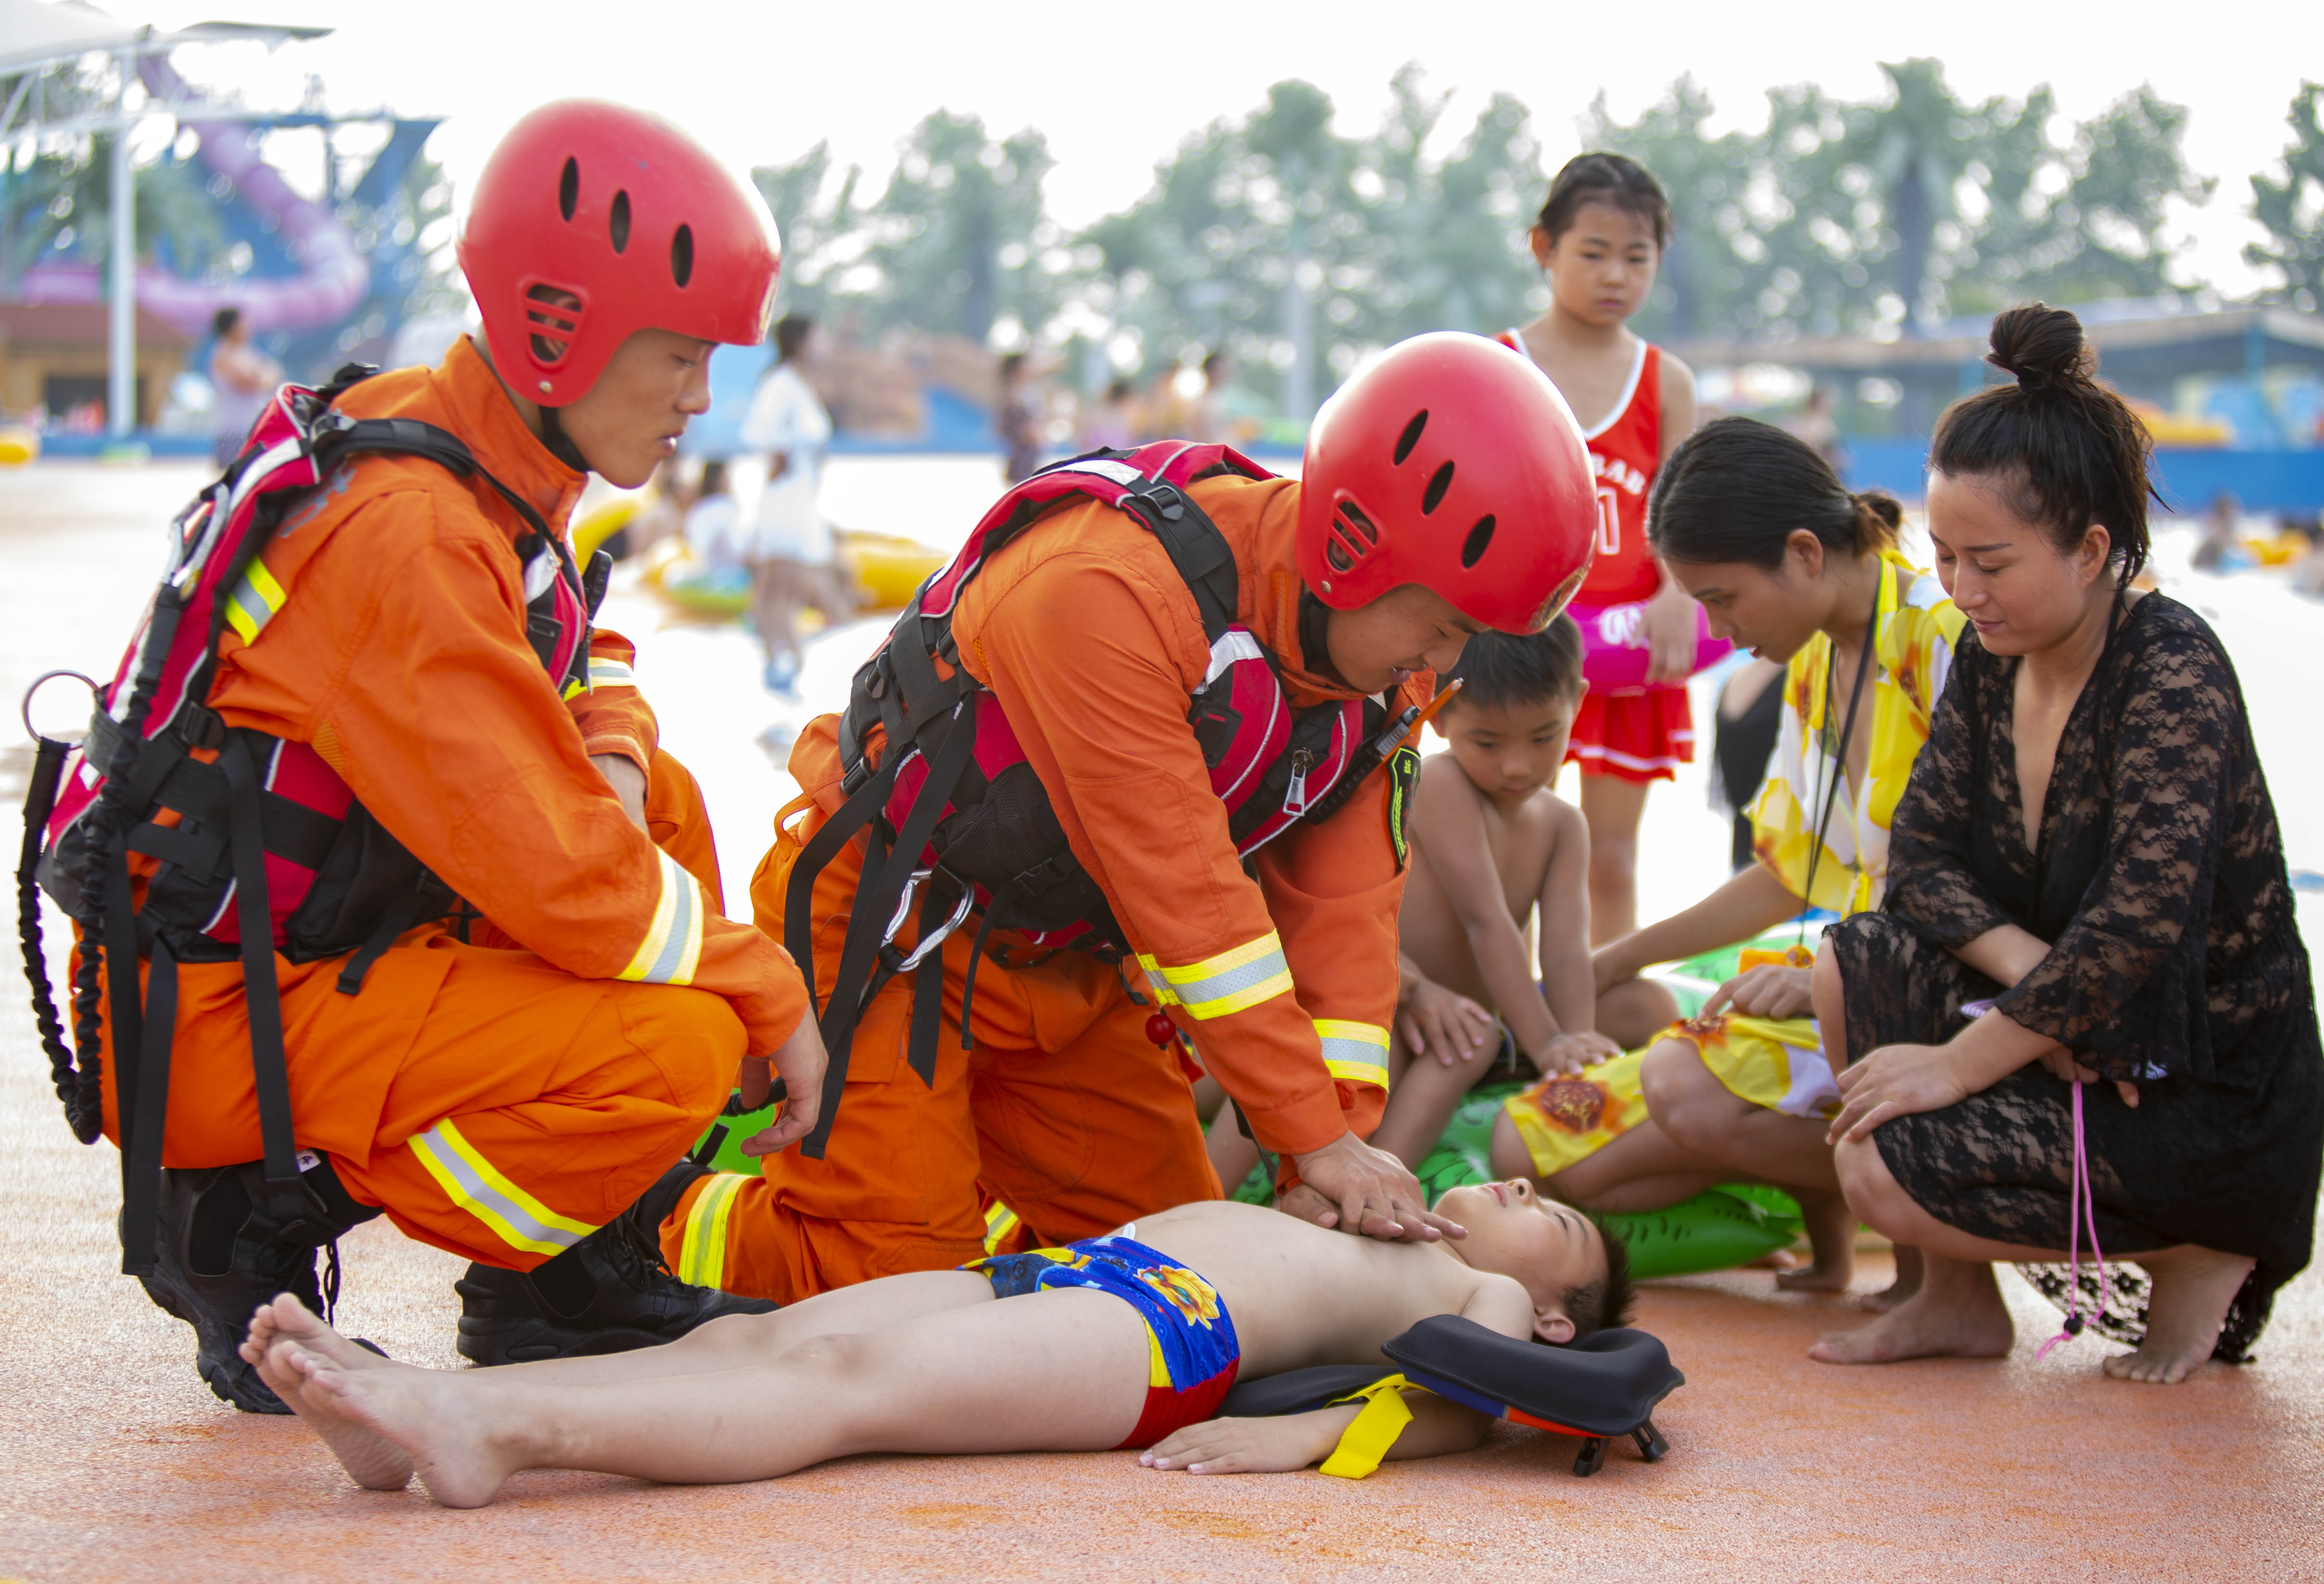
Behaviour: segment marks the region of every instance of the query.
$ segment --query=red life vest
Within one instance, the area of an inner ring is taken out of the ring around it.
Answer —
[[[869,831],[871,846],[821,1028],[829,1057],[819,1126],[801,1147],[818,1157],[841,1095],[852,1033],[864,1007],[895,973],[917,970],[910,1065],[932,1082],[941,941],[973,911],[983,915],[964,994],[963,1043],[977,962],[992,928],[1014,928],[1038,947],[1070,946],[1116,961],[1128,945],[1100,888],[1080,862],[999,701],[960,665],[951,627],[961,591],[994,553],[1057,507],[1085,499],[1108,504],[1159,539],[1195,600],[1211,652],[1204,683],[1190,694],[1187,720],[1245,859],[1296,823],[1328,818],[1392,755],[1407,782],[1417,760],[1404,745],[1417,708],[1391,720],[1383,696],[1292,706],[1275,658],[1238,619],[1238,577],[1231,546],[1185,491],[1198,480],[1227,474],[1261,481],[1273,476],[1227,447],[1166,440],[1129,452],[1100,451],[1053,465],[1010,489],[986,514],[952,562],[921,588],[879,650],[859,670],[837,732],[845,800],[809,841],[794,868],[786,898],[785,931],[814,994],[810,897],[816,874],[857,831]],[[919,942],[908,955],[891,945],[917,892],[921,903]],[[883,727],[887,744],[876,767],[863,747],[872,726]]]
[[[34,944],[40,929],[31,873],[82,930],[82,963],[73,999],[78,1072],[29,946],[37,1013],[58,1091],[78,1137],[92,1142],[102,1128],[97,976],[106,957],[124,1165],[125,1271],[149,1274],[178,962],[243,961],[269,1189],[295,1207],[297,1183],[273,953],[300,962],[351,954],[337,988],[355,995],[371,962],[410,926],[456,911],[459,899],[364,808],[313,746],[227,724],[207,704],[226,631],[253,642],[289,597],[259,558],[263,548],[333,472],[369,451],[418,455],[493,487],[530,527],[516,546],[525,567],[528,635],[552,682],[567,696],[587,686],[589,620],[611,564],[600,557],[585,580],[565,543],[522,499],[484,471],[456,436],[413,419],[355,419],[333,409],[337,396],[373,371],[352,364],[320,391],[284,385],[260,415],[235,461],[175,520],[169,566],[110,683],[98,689],[88,735],[78,748],[44,740],[27,801],[27,865],[20,876],[21,931]],[[160,861],[134,905],[127,861],[133,851]],[[152,962],[144,1005],[135,962]]]

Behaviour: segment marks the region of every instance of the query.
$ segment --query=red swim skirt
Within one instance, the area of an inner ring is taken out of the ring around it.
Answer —
[[[1694,730],[1686,686],[1652,686],[1642,691],[1618,695],[1585,694],[1571,732],[1565,760],[1581,764],[1582,774],[1615,776],[1638,784],[1674,778],[1676,765],[1693,760]]]

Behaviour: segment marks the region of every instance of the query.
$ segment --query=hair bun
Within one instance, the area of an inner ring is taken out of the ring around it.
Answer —
[[[2084,337],[2080,323],[2074,314],[2037,302],[2005,310],[1993,320],[1987,362],[2015,377],[2020,388],[2030,391],[2091,379],[2097,362]]]
[[[1893,495],[1884,490],[1875,489],[1860,493],[1851,493],[1849,498],[1858,511],[1876,520],[1886,530],[1884,537],[1891,539],[1901,530],[1904,516],[1902,505]]]

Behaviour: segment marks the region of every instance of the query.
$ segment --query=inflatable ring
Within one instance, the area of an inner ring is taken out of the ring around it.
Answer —
[[[607,539],[634,520],[643,510],[642,497],[633,495],[612,501],[595,509],[574,524],[570,533],[571,545],[576,559],[585,566]]]
[[[41,453],[41,436],[32,428],[13,426],[0,427],[0,465],[11,466],[23,465],[37,460]]]

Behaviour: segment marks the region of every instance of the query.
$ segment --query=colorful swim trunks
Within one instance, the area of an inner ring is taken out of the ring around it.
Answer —
[[[1813,1018],[1766,1019],[1724,1012],[1714,1017],[1677,1022],[1657,1038],[1681,1038],[1695,1045],[1706,1067],[1736,1096],[1757,1105],[1803,1119],[1828,1119],[1838,1114],[1841,1099]]]
[[[1538,1081],[1504,1102],[1504,1108],[1526,1146],[1538,1176],[1548,1177],[1571,1167],[1648,1118],[1638,1075],[1643,1051],[1633,1051],[1577,1074],[1560,1074]]]
[[[1126,1236],[1114,1234],[1049,1248],[979,1259],[959,1268],[987,1275],[997,1297],[1005,1298],[1047,1289],[1090,1288],[1121,1298],[1140,1312],[1149,1334],[1149,1379],[1146,1405],[1135,1428],[1118,1450],[1143,1449],[1179,1429],[1212,1418],[1239,1374],[1240,1345],[1231,1320],[1215,1289],[1197,1274]]]

